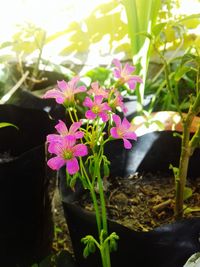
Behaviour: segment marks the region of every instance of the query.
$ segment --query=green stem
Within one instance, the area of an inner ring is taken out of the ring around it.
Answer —
[[[169,65],[167,61],[160,51],[157,48],[156,50],[158,54],[159,54],[161,59],[162,59],[164,66],[165,77],[168,90],[172,97],[175,105],[180,116],[182,121],[183,121],[183,114],[182,114],[178,100],[171,86],[170,76],[170,72]]]
[[[185,119],[182,118],[183,127],[183,131],[181,149],[181,154],[179,164],[179,175],[177,180],[176,178],[176,189],[175,210],[175,216],[177,219],[182,218],[183,214],[184,194],[184,193],[186,182],[188,168],[190,156],[191,156],[195,148],[199,145],[200,135],[200,126],[199,126],[191,140],[190,139],[190,131],[192,123],[196,115],[200,114],[200,94],[197,89],[197,96],[193,104],[191,104],[190,108],[187,115]],[[199,77],[199,73],[197,73],[197,77]],[[198,79],[197,81],[197,87],[198,89]]]
[[[80,121],[79,120],[77,114],[77,112],[75,108],[73,108],[73,110],[76,122]]]
[[[42,56],[44,46],[46,38],[46,32],[43,32],[42,41],[42,42],[39,48],[39,54],[37,58],[37,61],[34,67],[33,71],[32,76],[31,78],[35,78],[33,79],[37,78],[39,71],[39,67]],[[34,85],[34,82],[31,81],[30,86],[30,90],[32,90]]]
[[[95,212],[97,225],[98,231],[99,237],[101,233],[101,218],[99,209],[97,200],[95,192],[93,185],[92,185],[86,170],[81,158],[80,159],[80,169],[82,173],[82,175],[86,177],[86,180],[89,188],[93,203]]]
[[[189,146],[190,144],[191,150],[191,154],[194,152],[195,148],[199,146],[200,144],[200,123],[197,130],[190,141]]]
[[[191,152],[190,145],[189,147],[190,135],[190,131],[191,121],[187,120],[189,121],[183,123],[183,132],[181,150],[181,154],[179,164],[179,175],[177,179],[176,178],[176,182],[175,211],[175,218],[178,219],[182,218],[183,214],[184,194],[188,169],[189,160]]]
[[[100,173],[100,169],[101,161],[98,156],[96,159],[95,166],[95,171],[97,175],[97,178],[99,189],[101,211],[102,213],[102,218],[103,234],[106,236],[104,237],[103,235],[103,241],[108,235],[108,228],[107,221],[106,206],[104,194],[102,181]],[[105,261],[106,263],[105,267],[110,267],[111,265],[110,258],[110,254],[109,247],[107,243],[106,242],[104,246],[102,246],[102,251],[100,252],[104,254],[101,256],[105,257]],[[100,153],[101,156],[102,149],[100,149],[99,153]]]
[[[69,107],[67,110],[69,114],[70,118],[73,124],[75,122],[74,117],[73,119],[72,113]]]

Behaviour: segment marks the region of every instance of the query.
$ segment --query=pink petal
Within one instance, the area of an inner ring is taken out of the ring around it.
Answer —
[[[83,138],[84,134],[84,132],[79,131],[74,134],[74,135],[76,139],[80,139]]]
[[[80,127],[82,123],[80,122],[75,122],[70,126],[69,131],[69,133],[74,134]]]
[[[87,88],[84,86],[81,86],[77,87],[75,90],[74,88],[74,93],[77,93],[87,91]]]
[[[78,145],[74,146],[73,151],[74,156],[79,157],[80,157],[84,156],[88,154],[87,146],[83,144],[76,144]]]
[[[57,81],[58,88],[63,92],[65,91],[68,86],[67,82],[63,80],[61,81]]]
[[[143,83],[143,82],[142,78],[136,75],[132,77],[131,80],[133,80],[139,83]]]
[[[66,124],[61,120],[59,120],[59,122],[55,127],[59,134],[63,135],[63,136],[68,134],[68,130]]]
[[[58,137],[56,141],[56,139],[50,142],[48,146],[48,151],[49,153],[53,153],[57,155],[62,155],[63,147],[63,140],[62,138],[58,139]]]
[[[93,101],[88,97],[86,97],[83,103],[83,105],[87,107],[92,108],[93,104]]]
[[[85,115],[87,119],[91,119],[91,120],[95,119],[97,115],[90,110],[89,110],[87,111],[86,111]]]
[[[92,89],[97,90],[99,87],[99,83],[98,82],[95,82],[91,83],[91,85]]]
[[[113,59],[112,63],[120,70],[122,69],[120,61],[117,59]]]
[[[130,89],[133,90],[134,90],[136,86],[136,82],[132,80],[131,81],[127,81],[127,85],[128,84]]]
[[[143,82],[141,78],[138,76],[134,76],[130,78],[127,82],[129,86],[130,89],[134,90],[136,86],[137,81],[138,83],[142,83]]]
[[[103,103],[102,106],[102,111],[107,111],[111,110],[111,107],[107,104],[109,103]]]
[[[132,145],[127,139],[123,138],[124,146],[126,149],[131,149],[132,147]]]
[[[67,170],[70,175],[72,175],[79,171],[79,166],[78,162],[76,158],[72,158],[74,159],[67,160],[66,167]]]
[[[130,65],[127,63],[126,63],[124,67],[124,68],[123,72],[127,75],[131,74],[134,70],[135,72],[135,67]]]
[[[44,94],[43,98],[55,98],[57,103],[60,104],[62,104],[64,101],[64,97],[63,93],[58,90],[54,89],[48,91]]]
[[[120,71],[117,69],[116,68],[113,72],[114,77],[119,78],[121,77],[121,71]]]
[[[125,118],[127,117],[124,117],[121,125],[122,125],[123,128],[127,130],[128,129],[131,127],[131,123]]]
[[[133,140],[137,140],[137,136],[135,132],[131,131],[133,132],[128,132],[124,134],[124,138]]]
[[[102,122],[106,122],[110,119],[109,118],[108,114],[104,112],[100,112],[99,115],[99,117],[104,121]]]
[[[80,78],[77,76],[76,76],[72,78],[71,81],[68,82],[68,86],[71,88],[75,89],[78,82]]]
[[[94,98],[94,102],[98,105],[100,105],[102,103],[103,97],[102,95],[96,95]]]
[[[117,132],[117,128],[116,127],[112,127],[110,130],[111,136],[114,138],[118,139],[119,137],[118,133]]]
[[[51,134],[47,135],[47,142],[49,143],[48,145],[48,149],[49,153],[55,153],[57,154],[57,150],[56,152],[54,152],[55,150],[54,145],[52,145],[53,143],[62,144],[63,140],[62,142],[62,136],[61,136],[58,134]]]
[[[63,147],[66,149],[72,148],[75,144],[76,143],[76,139],[75,136],[71,135],[68,135],[64,137],[63,140]]]
[[[118,128],[121,124],[121,119],[118,115],[114,114],[112,117],[112,118]]]
[[[50,168],[54,170],[59,170],[64,164],[65,166],[65,160],[59,157],[54,157],[50,159],[49,159],[47,163],[47,164]]]
[[[60,135],[56,134],[51,134],[47,135],[47,139],[46,137],[47,142],[55,142],[61,139],[62,137]]]
[[[128,108],[122,103],[121,106],[120,106],[123,112],[126,113],[128,112]]]

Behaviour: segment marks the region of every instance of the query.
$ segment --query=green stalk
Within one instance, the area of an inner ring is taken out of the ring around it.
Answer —
[[[106,206],[104,194],[102,181],[100,173],[100,168],[101,162],[99,158],[99,157],[96,158],[95,167],[96,171],[95,171],[97,175],[97,179],[99,190],[100,199],[101,213],[103,233],[101,244],[103,244],[104,240],[108,235],[107,215],[106,212]],[[111,266],[110,257],[110,253],[108,244],[107,243],[104,245],[102,245],[102,249],[101,251],[103,258],[105,258],[106,265],[105,266],[105,267],[109,267]],[[101,154],[101,151],[100,152]]]
[[[128,21],[128,25],[129,35],[131,42],[131,50],[133,58],[133,62],[136,67],[136,74],[142,76],[143,83],[139,84],[136,89],[136,93],[138,100],[138,111],[141,111],[143,106],[144,96],[145,84],[151,52],[151,44],[150,39],[146,36],[152,34],[152,28],[155,26],[159,10],[161,6],[161,0],[123,0],[122,3],[124,4],[127,16]]]
[[[167,87],[172,97],[177,110],[181,118],[182,122],[184,121],[182,113],[180,107],[177,97],[174,92],[171,85],[170,76],[170,71],[169,64],[161,52],[155,47],[155,50],[158,54],[163,62],[165,78]]]
[[[192,121],[189,116],[183,124],[183,132],[181,148],[181,154],[179,164],[179,175],[177,179],[176,180],[176,186],[175,205],[175,218],[178,219],[182,218],[183,214],[184,194],[185,187],[186,183],[190,154],[191,154],[189,143],[190,139],[190,129]]]
[[[200,112],[200,94],[199,92],[195,101],[191,107],[187,115],[185,120],[183,120],[183,132],[181,148],[181,153],[179,165],[179,176],[176,182],[177,182],[176,186],[175,207],[175,215],[176,219],[178,219],[182,218],[183,214],[184,194],[185,187],[186,183],[189,160],[195,148],[199,145],[200,135],[200,127],[197,129],[193,137],[190,142],[190,132],[191,126],[195,116]]]
[[[101,218],[99,209],[97,200],[94,188],[92,184],[91,183],[86,170],[81,158],[80,159],[80,169],[83,173],[81,174],[86,177],[86,179],[90,192],[92,199],[92,200],[94,207],[96,219],[98,231],[98,235],[100,236],[101,232]]]
[[[39,46],[39,55],[38,55],[36,63],[34,67],[31,79],[36,79],[38,75],[39,71],[39,67],[42,57],[43,50],[46,38],[46,32],[43,32],[42,41],[40,45]],[[35,82],[31,81],[29,87],[30,85],[30,90],[32,90],[34,85],[34,83]]]

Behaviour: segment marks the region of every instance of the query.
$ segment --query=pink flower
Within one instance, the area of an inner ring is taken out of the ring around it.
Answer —
[[[107,111],[111,110],[107,103],[102,103],[104,97],[100,95],[96,95],[94,98],[94,102],[88,97],[86,97],[83,103],[83,105],[90,108],[90,110],[86,111],[86,115],[85,113],[86,118],[93,120],[94,119],[98,116],[105,122],[109,120],[109,115],[108,117]]]
[[[135,133],[132,129],[132,126],[130,122],[129,122],[125,117],[121,123],[121,121],[120,117],[117,115],[115,114],[112,116],[114,123],[115,121],[116,127],[112,127],[110,131],[112,137],[118,139],[123,139],[125,149],[131,149],[132,145],[130,141],[126,139],[135,140],[137,139],[137,137]]]
[[[114,93],[115,98],[113,100],[112,99],[110,104],[109,102],[110,106],[112,106],[114,108],[120,107],[123,112],[125,113],[129,110],[125,107],[123,100],[123,98],[119,91],[115,90]]]
[[[70,135],[75,137],[75,139],[79,139],[83,137],[84,135],[84,133],[80,131],[77,131],[80,127],[82,123],[80,122],[75,122],[70,126],[69,131],[65,123],[61,120],[59,120],[59,122],[55,127],[59,135],[57,134],[49,134],[47,137],[47,142],[51,142],[55,141],[59,142],[59,140],[66,136]],[[51,147],[51,146],[52,145],[48,146]]]
[[[72,136],[69,135],[62,138],[61,138],[58,143],[56,139],[50,143],[50,148],[49,152],[55,154],[56,156],[50,159],[49,159],[47,163],[50,168],[54,170],[59,170],[62,166],[66,165],[67,172],[71,175],[76,174],[79,170],[79,166],[78,161],[76,157],[82,157],[88,154],[87,147],[87,146],[83,144],[79,144],[75,145],[76,141],[76,137]]]
[[[114,70],[114,76],[119,79],[119,83],[122,84],[128,83],[130,89],[134,90],[137,82],[140,83],[142,83],[142,79],[138,76],[134,75],[136,76],[131,75],[132,72],[135,71],[135,67],[130,65],[127,62],[123,68],[122,69],[122,65],[118,59],[114,59],[113,62],[113,64],[117,67]]]
[[[81,86],[77,87],[77,84],[79,80],[79,79],[78,75],[71,80],[72,81],[67,82],[63,80],[61,81],[57,81],[58,88],[47,91],[43,97],[46,98],[55,98],[57,103],[60,104],[66,104],[74,102],[74,95],[78,93],[83,92],[87,90],[85,86]]]
[[[98,82],[94,82],[91,84],[91,88],[88,92],[89,95],[94,95],[92,96],[99,95],[100,95],[104,97],[105,98],[109,97],[108,96],[108,91],[107,91],[103,88],[99,86]]]

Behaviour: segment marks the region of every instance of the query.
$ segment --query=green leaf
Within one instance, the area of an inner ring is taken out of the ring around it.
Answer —
[[[186,200],[192,196],[192,192],[193,193],[191,188],[187,187],[185,187],[184,190],[184,197],[183,195],[184,199],[185,200]]]
[[[183,267],[199,267],[200,265],[200,252],[196,252],[198,253],[193,254],[187,261]]]
[[[185,17],[177,21],[177,23],[178,23],[188,20],[195,19],[195,18],[199,19],[200,18],[200,14],[194,14],[186,16]]]
[[[109,164],[104,164],[104,177],[109,177],[110,173],[110,169],[108,165]]]
[[[199,212],[200,211],[200,207],[185,207],[184,212],[184,214],[187,214],[195,212]]]
[[[10,127],[9,126],[16,128],[17,129],[19,128],[15,125],[11,123],[4,122],[0,122],[0,128],[6,127]]]
[[[187,66],[183,66],[185,65],[182,66],[179,68],[178,69],[175,73],[175,74],[174,78],[177,83],[187,72],[191,70],[191,68]]]
[[[175,167],[171,164],[170,163],[169,170],[170,168],[173,172],[175,178],[175,182],[177,182],[179,179],[179,168]]]
[[[175,132],[174,131],[173,136],[176,137],[182,138],[182,134],[178,133],[179,132]]]
[[[160,130],[164,130],[165,126],[163,125],[165,124],[158,120],[153,120],[152,123],[154,123],[158,126]]]
[[[101,67],[97,67],[97,68],[92,69],[88,71],[85,75],[86,76],[92,79],[90,80],[93,82],[98,80],[98,81],[100,85],[104,85],[105,81],[110,77],[111,71],[105,68]]]
[[[155,37],[159,36],[159,35],[166,25],[168,23],[162,22],[164,23],[159,23],[155,25],[152,29],[152,33]]]
[[[119,240],[119,236],[114,232],[110,234],[109,239],[109,248],[111,252],[114,251],[118,250],[117,249],[117,240]]]
[[[86,258],[88,257],[90,253],[94,253],[96,249],[95,244],[96,241],[95,240],[93,236],[89,235],[87,235],[87,236],[81,239],[81,242],[85,244],[86,245],[83,251],[83,255],[85,259]]]
[[[83,257],[86,258],[89,256],[89,250],[87,244],[83,251]]]
[[[70,187],[73,189],[76,183],[78,176],[77,172],[76,175],[75,173],[72,177],[71,175],[71,179],[69,183]]]
[[[96,251],[96,247],[94,243],[95,242],[89,242],[88,244],[88,248],[90,253],[94,253]]]

